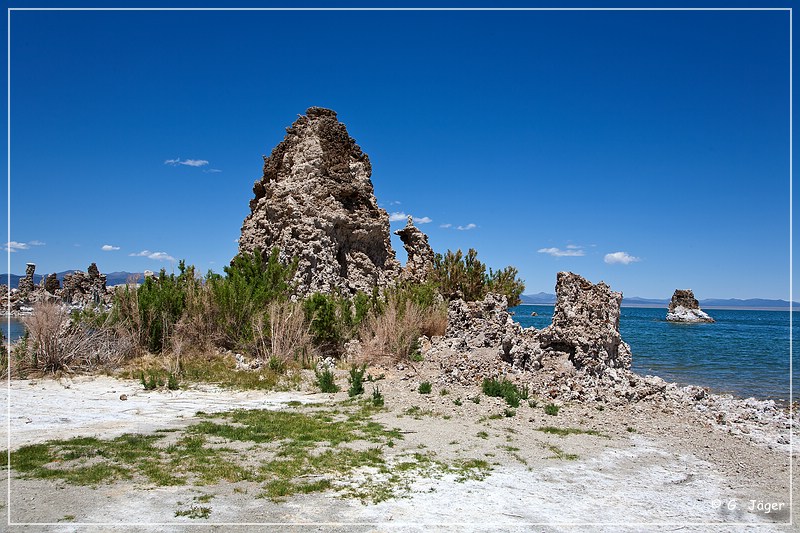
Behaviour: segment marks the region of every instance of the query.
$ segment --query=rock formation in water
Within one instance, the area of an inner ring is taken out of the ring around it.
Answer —
[[[100,273],[96,263],[91,263],[86,272],[78,271],[65,275],[61,295],[65,302],[72,304],[100,303],[104,301],[108,293],[106,285],[106,276]]]
[[[666,320],[673,322],[684,322],[691,323],[706,322],[710,323],[715,321],[709,315],[700,309],[699,302],[694,296],[693,291],[688,289],[684,290],[676,289],[669,304]]]
[[[427,235],[414,225],[412,216],[408,216],[406,227],[394,232],[399,236],[403,244],[408,256],[407,262],[401,274],[401,279],[409,280],[419,282],[424,282],[433,269],[435,255],[429,244]]]
[[[350,136],[334,111],[312,106],[289,127],[285,137],[265,159],[262,178],[254,183],[254,197],[250,202],[251,213],[244,220],[239,241],[239,253],[249,253],[259,248],[266,258],[273,247],[279,247],[281,261],[288,263],[295,257],[299,262],[295,277],[298,296],[337,290],[348,294],[388,285],[400,275],[400,265],[391,246],[388,213],[378,206],[371,179],[371,165],[368,157]]]

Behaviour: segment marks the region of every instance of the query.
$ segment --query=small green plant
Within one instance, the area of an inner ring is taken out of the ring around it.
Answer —
[[[529,407],[533,408],[537,407],[538,404],[536,400],[530,399],[528,402]]]
[[[453,402],[455,406],[460,406],[462,405],[462,401],[461,398],[456,398]]]
[[[425,382],[420,383],[418,390],[419,394],[430,394],[432,390],[432,386],[430,382],[425,381]]]
[[[211,508],[204,506],[200,506],[192,504],[189,509],[183,510],[177,510],[175,513],[175,517],[185,516],[189,518],[195,519],[200,518],[206,519],[210,516],[211,512]]]
[[[335,377],[333,373],[330,369],[327,368],[321,372],[320,371],[316,371],[317,384],[320,388],[323,393],[334,393],[339,391],[340,389],[335,382]]]
[[[488,433],[485,431],[481,431],[477,433],[477,437],[484,439],[488,439]]]
[[[627,432],[631,433],[635,433],[637,430],[634,428],[630,426],[629,425],[626,429]]]
[[[479,395],[474,396],[476,397],[470,398],[470,399],[473,403],[478,404],[480,404],[480,399],[481,399]]]
[[[441,389],[440,390],[440,396],[444,396],[448,394],[449,394],[449,390],[445,388]]]
[[[378,387],[374,387],[372,394],[372,405],[375,407],[384,407],[384,398]]]
[[[488,378],[483,380],[482,389],[487,396],[496,397],[500,397],[504,398],[507,404],[511,407],[515,408],[519,407],[521,396],[521,392],[516,385],[505,379],[499,380],[492,378]],[[525,393],[527,396],[527,391]]]
[[[557,405],[551,403],[546,405],[545,404],[544,411],[547,415],[556,416],[561,408]]]
[[[177,375],[173,373],[169,373],[168,378],[167,384],[167,388],[170,390],[177,390],[179,387],[179,383]]]
[[[140,372],[140,381],[142,385],[145,390],[155,390],[159,385],[157,378],[154,372],[150,371],[146,378],[144,372]]]
[[[268,368],[273,372],[280,375],[284,373],[286,369],[286,362],[277,357],[271,356],[268,362]]]
[[[516,411],[514,409],[506,408],[505,408],[503,412],[504,416],[510,418],[510,417],[514,417],[516,415]]]
[[[364,390],[363,383],[366,370],[366,363],[359,368],[357,365],[352,365],[348,379],[350,384],[348,391],[348,396],[353,397],[363,394]]]

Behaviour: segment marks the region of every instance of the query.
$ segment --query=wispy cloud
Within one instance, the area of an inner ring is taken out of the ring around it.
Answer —
[[[186,166],[195,167],[199,167],[204,166],[209,164],[209,161],[200,159],[190,159],[182,160],[179,158],[166,160],[165,159],[164,164],[172,166],[182,165]]]
[[[103,251],[113,251],[120,250],[120,247],[107,244],[106,244],[101,247],[102,252]]]
[[[622,264],[626,265],[634,262],[638,262],[642,260],[637,257],[631,255],[623,251],[618,252],[609,253],[604,256],[604,262],[608,264]]]
[[[390,222],[395,222],[406,221],[409,215],[403,212],[392,212],[389,218]],[[424,217],[419,217],[411,215],[414,223],[419,224],[424,224],[432,222],[431,218],[426,216]]]
[[[209,168],[211,169],[204,169],[203,172],[206,173],[221,173],[222,171],[222,170],[214,168]]]
[[[553,257],[580,257],[585,255],[585,251],[574,245],[567,245],[567,249],[563,250],[555,247],[545,248],[541,248],[536,252],[547,254]]]
[[[176,262],[175,258],[165,252],[152,252],[148,250],[144,250],[137,253],[132,253],[128,256],[135,257],[146,257],[153,260],[162,261]]]
[[[469,223],[468,225],[462,226],[460,225],[456,227],[456,229],[462,231],[471,230],[477,228],[477,225],[473,223]]]
[[[28,250],[32,246],[44,246],[46,243],[36,240],[26,242],[8,241],[4,247],[4,251],[12,253],[22,250]]]
[[[442,224],[438,227],[443,228],[451,228],[452,226],[452,224],[450,223],[444,223],[446,224]]]

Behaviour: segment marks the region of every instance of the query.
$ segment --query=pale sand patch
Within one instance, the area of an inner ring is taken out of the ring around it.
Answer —
[[[297,496],[281,504],[255,498],[260,486],[254,483],[161,487],[125,482],[91,488],[44,480],[12,480],[11,507],[13,522],[56,522],[72,515],[77,523],[138,523],[142,526],[78,526],[66,523],[48,526],[12,526],[13,531],[186,531],[186,524],[214,523],[216,531],[282,530],[294,522],[291,530],[394,531],[674,531],[790,531],[788,508],[768,514],[748,510],[751,500],[788,504],[788,457],[783,448],[761,445],[704,422],[697,413],[664,412],[660,406],[643,403],[602,410],[586,405],[565,405],[557,416],[546,416],[540,404],[533,408],[523,401],[513,417],[487,419],[507,407],[501,399],[482,396],[479,405],[468,399],[481,393],[478,387],[451,387],[445,396],[437,386],[429,396],[417,393],[417,380],[391,376],[379,382],[388,411],[375,416],[376,421],[402,430],[405,438],[384,450],[388,460],[400,462],[412,452],[435,453],[438,460],[481,459],[496,464],[486,479],[457,482],[454,473],[434,478],[414,477],[405,497],[372,504],[341,498],[334,492]],[[13,382],[11,389],[11,421],[12,447],[84,434],[110,438],[129,432],[149,432],[166,428],[181,428],[197,421],[196,411],[216,412],[234,409],[285,408],[288,401],[338,401],[347,398],[344,392],[333,395],[287,392],[229,391],[206,385],[180,391],[143,391],[138,382],[100,376],[76,378],[66,383],[47,379]],[[212,495],[208,520],[174,516],[204,495]],[[596,430],[606,436],[580,434],[561,437],[536,430],[548,425]],[[551,446],[578,456],[574,461],[554,458]],[[279,523],[285,526],[232,526],[224,523]],[[415,418],[405,413],[414,405],[424,413]],[[717,503],[736,501],[735,510]],[[380,477],[375,473],[362,472],[364,479]],[[345,384],[344,372],[338,371],[340,385]],[[365,384],[368,396],[373,384]]]

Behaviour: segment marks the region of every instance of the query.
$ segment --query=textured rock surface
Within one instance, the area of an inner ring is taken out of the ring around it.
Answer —
[[[408,255],[408,259],[400,278],[415,281],[424,282],[433,269],[435,254],[429,244],[427,235],[414,225],[412,216],[408,216],[406,227],[395,232],[400,238]]]
[[[669,304],[666,320],[674,322],[714,322],[714,319],[700,309],[699,303],[695,297],[692,290],[686,289],[687,290],[676,289]]]
[[[36,264],[32,263],[27,263],[26,268],[26,273],[25,277],[20,279],[18,283],[18,289],[22,295],[26,295],[34,290],[34,283],[33,279],[34,277]]]
[[[44,286],[44,290],[52,294],[56,294],[56,291],[60,289],[60,283],[57,278],[57,273],[52,273],[45,278],[43,288]]]
[[[425,353],[426,360],[437,361],[441,369],[440,381],[444,383],[479,384],[484,378],[510,377],[521,384],[528,384],[537,394],[566,401],[585,400],[617,403],[638,400],[663,393],[667,383],[659,378],[639,376],[630,371],[631,351],[619,334],[621,293],[613,292],[605,283],[593,284],[573,273],[560,272],[557,279],[557,301],[554,311],[553,324],[541,330],[523,328],[510,317],[504,296],[490,294],[481,302],[451,301],[448,308],[448,326],[444,337],[432,339],[430,347]]]
[[[631,360],[630,348],[621,338],[619,330],[620,307],[623,294],[611,290],[605,283],[593,284],[576,274],[569,272],[559,272],[557,276],[556,299],[552,325],[541,332],[542,343],[545,349],[566,352],[576,368],[583,369],[592,374],[601,374],[605,368],[630,368]]]
[[[386,286],[399,276],[400,266],[390,242],[388,213],[377,205],[371,180],[371,165],[368,157],[355,142],[332,110],[311,107],[290,126],[285,137],[265,160],[262,178],[254,183],[254,197],[250,202],[251,213],[244,220],[239,241],[239,251],[246,253],[259,248],[266,257],[274,246],[281,249],[281,260],[287,263],[293,258],[298,258],[299,262],[295,278],[298,295],[337,290],[351,294],[358,290],[371,291],[374,286]]]
[[[64,276],[64,286],[62,290],[61,295],[65,302],[72,304],[103,303],[107,298],[108,293],[106,285],[106,276],[101,274],[95,263],[92,263],[88,268],[86,274],[82,271],[76,271],[70,274]]]

